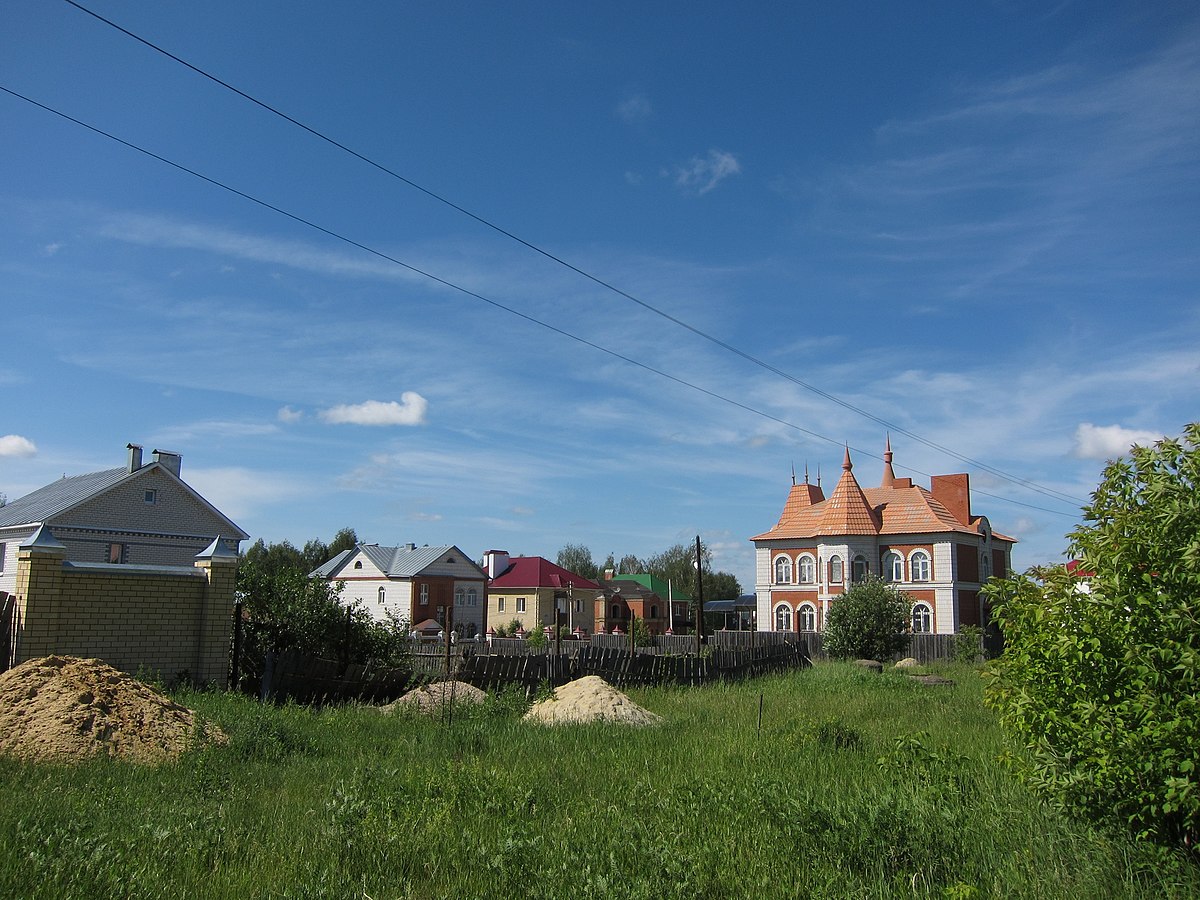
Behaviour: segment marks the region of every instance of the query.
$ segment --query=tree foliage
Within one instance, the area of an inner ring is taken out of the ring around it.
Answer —
[[[591,580],[596,580],[599,576],[599,569],[594,560],[590,549],[584,545],[568,543],[559,550],[556,561],[557,565],[569,571]]]
[[[877,577],[869,577],[853,586],[832,601],[826,617],[823,646],[826,653],[835,658],[851,658],[887,660],[895,653],[908,648],[911,619],[912,601],[907,594]]]
[[[990,584],[986,591],[1006,638],[1005,653],[991,665],[987,698],[1025,752],[1012,760],[1024,774],[1070,809],[1103,821],[1120,821],[1140,837],[1196,849],[1200,836],[1200,511],[1200,424],[1191,424],[1180,439],[1132,449],[1129,456],[1109,463],[1079,526],[1070,535],[1072,553],[1091,576],[1081,581],[1062,568],[1038,569]]]

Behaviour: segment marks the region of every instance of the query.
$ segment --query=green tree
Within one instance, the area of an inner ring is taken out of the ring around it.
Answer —
[[[631,554],[627,554],[622,557],[617,565],[617,571],[623,574],[643,574],[646,570],[646,564],[636,556]]]
[[[895,653],[907,648],[910,637],[908,632],[911,622],[912,599],[904,592],[878,578],[872,576],[854,585],[832,601],[826,618],[823,644],[825,652],[835,658],[853,658],[887,660]]]
[[[988,666],[987,700],[1024,751],[1012,758],[1019,770],[1068,809],[1107,822],[1119,821],[1140,837],[1194,850],[1200,843],[1200,587],[1200,424],[1192,423],[1180,438],[1130,450],[1129,456],[1109,463],[1079,525],[1070,535],[1070,551],[1090,577],[1078,580],[1060,566],[993,581],[985,589],[1007,642],[1003,656]]]
[[[568,543],[559,550],[556,561],[559,566],[569,571],[591,580],[596,580],[599,575],[599,570],[594,560],[590,549],[583,545]]]
[[[704,578],[704,595],[706,600],[737,600],[741,595],[741,585],[737,578],[730,573],[721,571],[715,572],[706,571]]]

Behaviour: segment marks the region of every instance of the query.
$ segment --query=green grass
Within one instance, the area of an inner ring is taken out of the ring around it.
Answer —
[[[547,729],[519,722],[520,700],[509,695],[472,712],[459,708],[450,727],[437,719],[381,716],[371,709],[272,708],[238,696],[188,693],[176,697],[228,731],[230,744],[192,752],[179,763],[153,770],[104,759],[69,768],[0,760],[0,896],[40,898],[149,897],[307,898],[566,897],[1042,897],[1200,897],[1200,870],[1178,857],[1092,830],[1042,803],[995,762],[1003,744],[993,716],[982,705],[978,674],[965,666],[944,671],[958,682],[952,687],[924,687],[898,675],[873,675],[830,663],[807,670],[730,686],[630,691],[632,698],[666,718],[664,727],[642,730],[597,725]]]

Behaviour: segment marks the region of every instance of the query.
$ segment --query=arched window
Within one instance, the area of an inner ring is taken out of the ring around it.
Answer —
[[[802,584],[812,584],[816,581],[815,560],[811,555],[803,555],[797,560],[798,576],[798,581]]]
[[[984,551],[981,555],[981,582],[985,582],[992,576],[992,562],[990,552]]]
[[[354,562],[354,569],[358,570],[363,568],[361,559]]]
[[[383,586],[379,586],[377,594],[378,598],[378,604],[383,604],[385,601],[385,589]]]
[[[469,588],[467,592],[467,606],[473,607],[477,605],[477,593],[475,588]]]
[[[780,554],[775,560],[775,583],[780,584],[786,584],[791,583],[791,561],[789,557]]]
[[[931,573],[930,558],[928,553],[922,550],[918,550],[913,552],[910,558],[910,566],[911,580],[915,582],[922,581],[929,581],[931,578]]]
[[[815,632],[817,629],[817,614],[814,606],[810,604],[803,604],[798,608],[799,630],[803,632]]]
[[[930,607],[922,601],[914,605],[912,613],[912,631],[915,633],[932,633],[932,612]]]
[[[455,606],[460,607],[464,606],[465,594],[463,588],[457,588],[455,592]]]
[[[652,605],[650,608],[650,619],[658,619],[658,609],[656,605]]]
[[[888,581],[895,582],[902,582],[904,579],[904,570],[903,557],[898,553],[894,551],[889,551],[884,558],[883,570],[884,576]]]
[[[838,555],[833,555],[829,561],[829,580],[831,584],[838,584],[842,583],[844,579],[843,562],[842,558]]]
[[[620,618],[621,609],[619,604],[613,603],[611,609],[611,618],[616,619]]]
[[[855,583],[865,580],[869,570],[866,558],[862,554],[854,556],[852,564],[852,578]]]
[[[776,607],[775,614],[775,630],[781,632],[787,632],[791,631],[792,612],[790,606],[785,604],[781,604]]]

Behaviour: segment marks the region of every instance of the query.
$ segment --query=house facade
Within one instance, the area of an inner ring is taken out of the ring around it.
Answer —
[[[562,623],[573,632],[578,628],[589,634],[595,630],[594,603],[601,586],[593,581],[563,568],[543,557],[511,557],[506,550],[489,550],[484,556],[483,567],[489,578],[487,593],[487,620],[498,628],[516,620],[528,631],[554,624],[556,610],[562,613]]]
[[[634,617],[643,620],[649,633],[653,635],[665,634],[669,626],[670,612],[666,598],[639,581],[620,576],[602,582],[602,594],[595,599],[597,633],[629,633]]]
[[[622,573],[618,576],[606,570],[606,580],[617,579],[636,582],[646,588],[660,600],[666,610],[666,628],[673,631],[688,629],[694,626],[693,614],[691,609],[692,599],[690,593],[675,586],[669,580],[649,573],[629,574]],[[657,604],[651,603],[652,608]]]
[[[962,626],[988,624],[989,613],[979,587],[992,576],[1004,577],[1010,569],[1013,538],[994,532],[987,518],[972,514],[968,474],[934,475],[928,489],[894,475],[890,439],[885,448],[883,474],[879,487],[860,487],[847,449],[840,479],[832,494],[826,499],[820,485],[793,483],[778,523],[770,530],[751,538],[756,548],[756,610],[759,630],[814,632],[823,630],[826,613],[842,592],[866,576],[880,576],[913,597],[912,631],[920,633],[957,633]]]
[[[219,536],[224,547],[235,554],[247,534],[181,479],[181,454],[155,449],[150,462],[143,462],[143,447],[129,443],[125,466],[82,475],[67,476],[0,507],[0,590],[15,595],[18,549],[44,525],[63,547],[66,562],[142,566],[193,566],[195,558]]]
[[[452,615],[453,630],[462,637],[473,638],[485,631],[487,575],[457,546],[418,546],[412,543],[391,547],[361,542],[318,567],[311,575],[344,584],[341,600],[347,604],[360,603],[377,621],[400,620],[416,630],[438,632]]]

